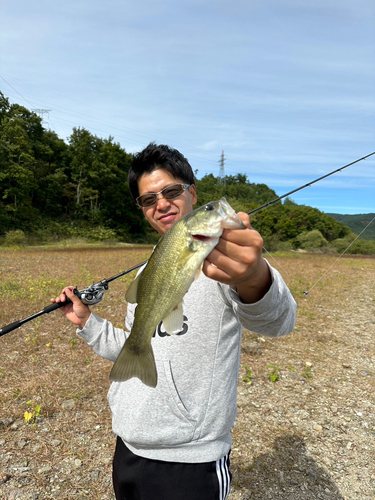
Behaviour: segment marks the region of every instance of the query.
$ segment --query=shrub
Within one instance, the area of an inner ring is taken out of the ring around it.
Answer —
[[[311,230],[313,231],[305,232],[301,233],[296,239],[298,242],[301,248],[308,250],[320,249],[326,246],[328,242],[319,230]]]
[[[345,251],[350,254],[375,255],[375,240],[367,240],[357,239],[355,242],[356,234],[352,233],[344,238],[337,239],[333,241],[333,245],[337,252],[341,254]]]
[[[26,243],[26,238],[25,234],[22,230],[16,229],[18,230],[11,230],[5,233],[5,239],[3,245],[8,247],[25,245],[24,244]]]

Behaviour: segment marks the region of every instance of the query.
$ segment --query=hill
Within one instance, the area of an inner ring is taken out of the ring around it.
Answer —
[[[333,218],[337,221],[345,225],[351,229],[354,233],[358,235],[375,216],[375,213],[350,215],[342,214],[327,213],[327,215]],[[375,240],[375,222],[374,220],[362,235],[361,234],[361,239],[368,240]]]

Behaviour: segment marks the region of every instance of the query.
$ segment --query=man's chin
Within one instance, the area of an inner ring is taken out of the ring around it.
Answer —
[[[164,234],[174,225],[177,220],[177,218],[173,218],[173,219],[166,220],[164,221],[163,219],[158,221],[158,225],[157,229],[159,233]]]
[[[162,227],[164,232],[166,232],[173,226],[175,222],[169,222],[167,223],[163,223]]]

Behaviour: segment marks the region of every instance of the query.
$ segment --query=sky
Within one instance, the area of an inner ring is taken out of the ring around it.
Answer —
[[[45,126],[67,141],[74,127],[82,127],[102,138],[113,137],[127,152],[136,153],[152,141],[177,148],[187,157],[199,178],[210,173],[219,176],[222,151],[226,176],[245,172],[250,182],[268,184],[279,196],[375,151],[375,2],[371,0],[238,0],[226,1],[216,0],[67,0],[56,2],[41,0],[3,0],[0,12],[0,89],[10,101],[35,110],[50,110],[41,114]],[[375,212],[375,155],[291,196],[296,203],[313,206],[327,213],[353,214]]]

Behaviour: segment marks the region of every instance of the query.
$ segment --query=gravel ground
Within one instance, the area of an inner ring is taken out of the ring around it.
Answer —
[[[324,499],[339,500],[375,500],[375,339],[375,277],[372,271],[372,280],[344,292],[341,303],[329,311],[318,305],[319,314],[315,322],[316,330],[312,331],[308,321],[299,321],[294,335],[275,341],[260,339],[250,333],[245,336],[243,362],[254,370],[252,383],[240,381],[238,403],[239,411],[234,433],[234,445],[232,455],[234,476],[231,500],[259,499],[302,500]],[[275,364],[280,368],[278,381],[272,383],[264,374],[270,365],[269,372],[275,371]],[[306,349],[307,333],[310,338]],[[242,376],[246,379],[246,368]]]
[[[291,500],[375,500],[375,406],[374,397],[375,355],[375,271],[373,260],[365,269],[359,267],[336,275],[334,280],[318,293],[298,297],[299,312],[296,330],[292,335],[279,339],[268,339],[245,331],[238,391],[238,416],[233,432],[231,463],[233,478],[230,500],[268,499]],[[111,464],[115,441],[111,428],[111,419],[106,400],[110,364],[94,355],[84,342],[75,337],[70,326],[62,322],[61,317],[50,315],[41,325],[25,327],[1,339],[2,350],[7,356],[0,364],[2,410],[0,416],[0,499],[60,499],[83,498],[113,500],[111,484]],[[100,314],[110,318],[112,306],[102,306]],[[112,294],[108,303],[119,303],[120,297],[114,292],[107,292]],[[25,410],[33,416],[27,424],[24,417]],[[57,332],[52,343],[49,333],[52,328]],[[345,276],[346,282],[340,281],[340,276]]]

